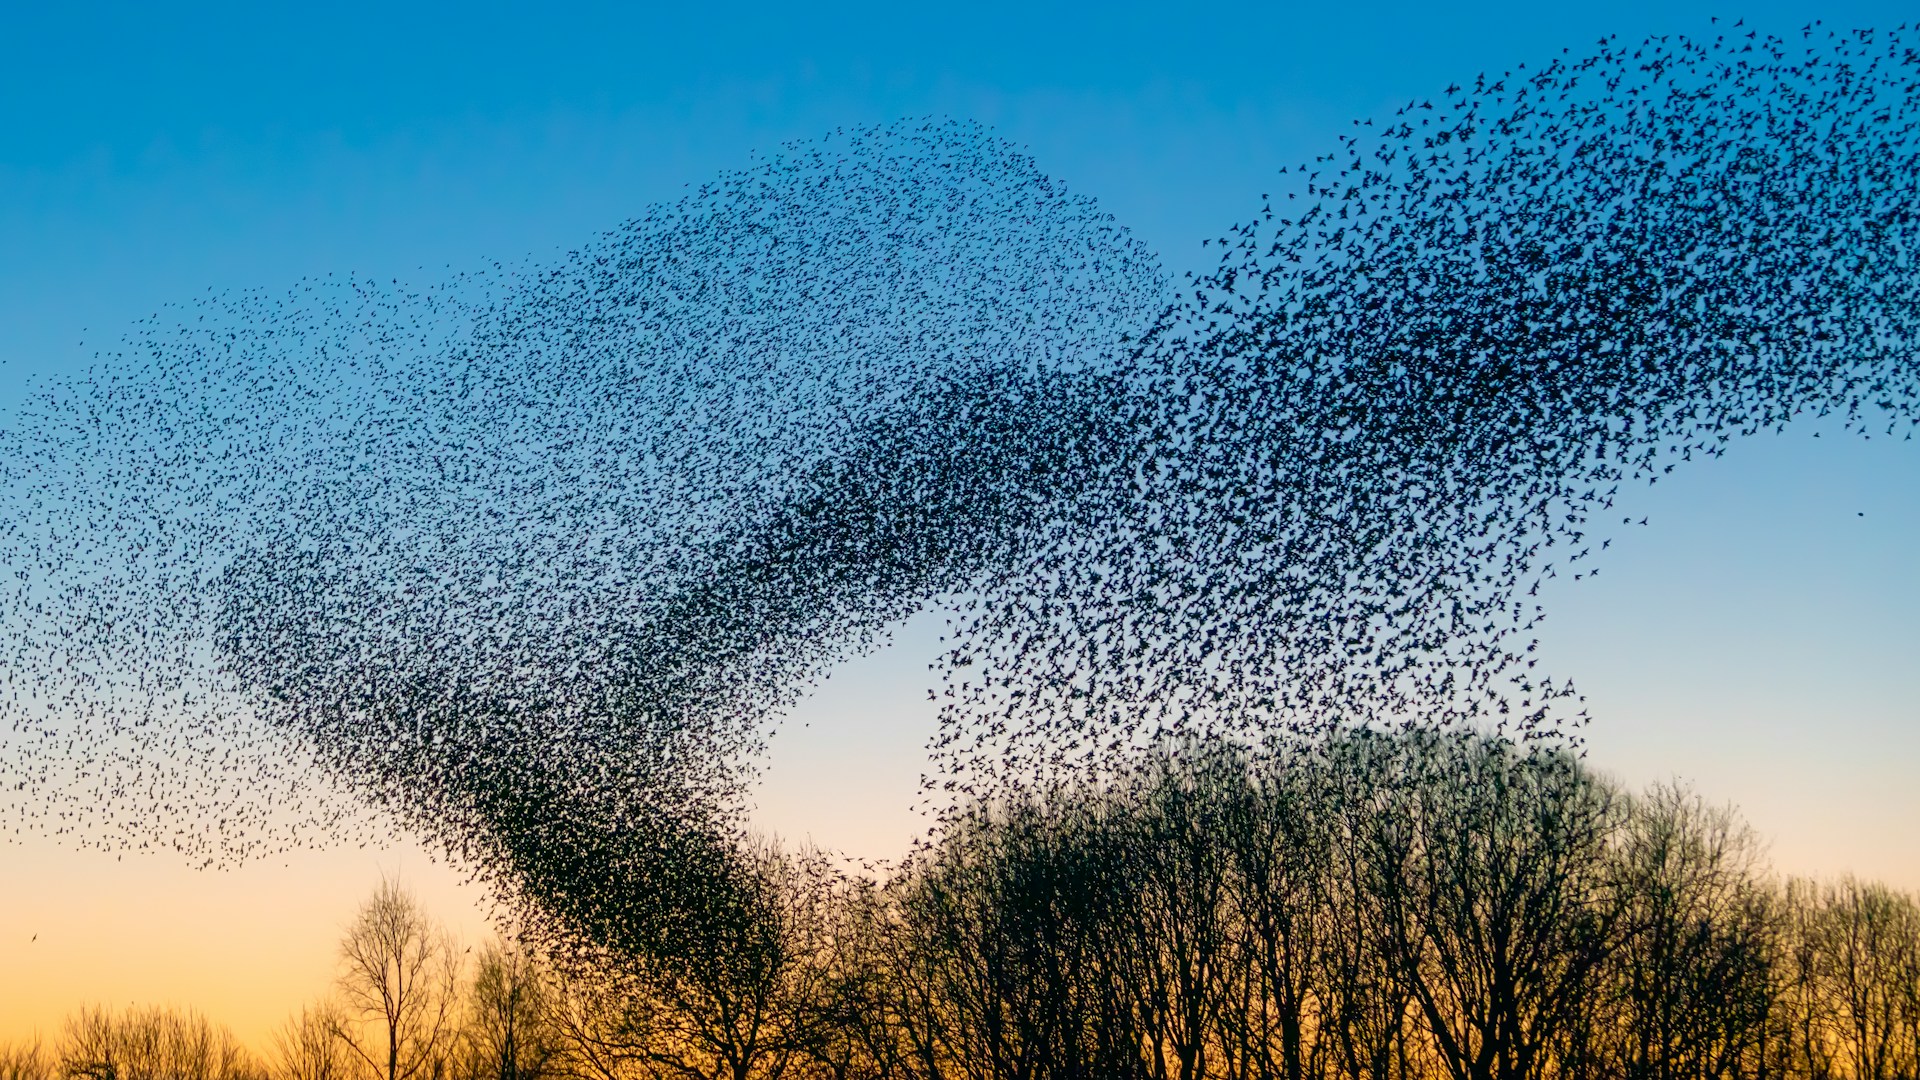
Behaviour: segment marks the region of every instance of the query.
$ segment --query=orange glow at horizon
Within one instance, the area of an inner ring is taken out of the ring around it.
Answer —
[[[39,1040],[51,1050],[68,1015],[81,1006],[167,1005],[195,1009],[264,1055],[287,1017],[328,992],[333,984],[340,934],[384,874],[398,877],[440,921],[467,943],[489,935],[481,891],[416,847],[306,851],[228,871],[199,871],[166,856],[125,857],[61,847],[40,837],[0,846],[0,1040]]]

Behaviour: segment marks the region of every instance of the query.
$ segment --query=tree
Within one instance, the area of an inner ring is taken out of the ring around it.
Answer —
[[[1391,918],[1403,896],[1414,851],[1414,830],[1397,812],[1402,794],[1391,784],[1405,751],[1399,739],[1362,729],[1330,735],[1324,747],[1323,779],[1316,796],[1326,802],[1329,860],[1324,893],[1326,932],[1321,954],[1320,991],[1328,1000],[1322,1014],[1334,1045],[1332,1051],[1339,1075],[1350,1080],[1384,1080],[1411,1075],[1407,1035],[1413,1001],[1396,949],[1396,927]]]
[[[741,847],[736,887],[716,897],[714,917],[704,924],[705,935],[676,954],[647,958],[640,966],[648,1022],[655,1030],[650,1057],[681,1075],[743,1080],[780,1080],[808,1056],[812,1007],[822,994],[829,966],[822,936],[834,881],[826,861],[813,853],[788,854],[770,840],[753,840]]]
[[[1146,1036],[1139,1026],[1138,989],[1126,983],[1137,964],[1107,950],[1110,930],[1121,924],[1127,868],[1113,803],[1090,791],[1068,791],[1050,800],[1023,798],[983,807],[950,824],[940,846],[927,852],[896,892],[900,903],[895,1008],[919,1076],[957,1075],[1035,1080],[1063,1076],[1137,1076]]]
[[[1242,767],[1225,785],[1222,845],[1230,855],[1234,873],[1229,878],[1236,944],[1234,968],[1243,974],[1245,985],[1219,1011],[1226,1051],[1245,1059],[1242,1074],[1300,1080],[1319,1073],[1339,1035],[1331,1006],[1338,996],[1335,984],[1350,988],[1359,971],[1330,972],[1334,877],[1333,824],[1336,802],[1327,786],[1329,769],[1301,753],[1287,751],[1248,769]]]
[[[886,938],[894,926],[887,895],[873,879],[859,875],[834,873],[833,886],[814,921],[811,963],[818,974],[809,997],[798,1003],[793,1022],[798,1045],[809,1060],[809,1074],[845,1080],[863,1077],[910,1077],[915,1075],[890,1010]]]
[[[1380,880],[1389,888],[1383,899],[1400,972],[1446,1072],[1456,1080],[1528,1080],[1545,1072],[1549,1052],[1587,1005],[1597,972],[1615,944],[1623,912],[1622,893],[1609,882],[1609,845],[1621,806],[1609,789],[1592,779],[1564,752],[1525,750],[1503,739],[1473,735],[1416,735],[1405,739],[1405,774],[1388,780],[1402,794],[1389,805],[1390,822],[1406,821],[1412,843],[1401,881]]]
[[[360,1061],[382,1080],[436,1080],[446,1075],[457,1032],[456,1021],[458,966],[451,941],[399,883],[384,879],[347,931],[341,946],[343,970],[338,981],[344,1012],[333,1030]]]
[[[346,1022],[337,1003],[329,1001],[302,1008],[300,1013],[290,1018],[274,1038],[277,1060],[272,1071],[275,1080],[355,1080],[365,1066],[341,1036]]]
[[[495,940],[484,947],[479,956],[469,994],[468,1016],[465,1030],[466,1074],[472,1080],[539,1080],[552,1074],[558,1054],[556,1037],[549,1020],[551,996],[542,974],[527,951]]]
[[[561,983],[549,1011],[566,1068],[597,1080],[614,1080],[627,1075],[736,1080],[779,1080],[837,1056],[824,1026],[837,1021],[831,998],[839,942],[832,911],[841,877],[816,853],[787,853],[770,840],[750,839],[733,846],[724,869],[704,866],[698,886],[703,902],[666,933],[648,917],[651,899],[641,891],[659,869],[640,866],[634,880],[620,877],[621,860],[607,860],[617,879],[604,883],[598,910],[576,912],[594,919],[594,933],[583,934],[566,922],[570,912],[548,913],[538,928],[560,968]]]
[[[29,1042],[13,1043],[0,1043],[0,1080],[52,1080],[52,1066],[38,1038]]]
[[[266,1070],[223,1028],[217,1027],[198,1013],[161,1007],[130,1010],[120,1015],[101,1007],[85,1008],[67,1020],[59,1055],[60,1071],[71,1080],[264,1080]]]
[[[1614,1076],[1652,1080],[1746,1075],[1760,1064],[1772,991],[1773,941],[1769,900],[1757,877],[1758,841],[1727,810],[1710,808],[1679,787],[1657,787],[1631,805],[1617,854],[1627,908],[1621,945],[1607,967],[1604,993],[1584,1009],[1588,1024],[1604,1025],[1596,1048]]]
[[[620,1080],[647,1073],[647,1050],[630,1021],[630,1003],[636,995],[629,981],[621,977],[613,964],[601,966],[578,965],[557,979],[547,1003],[547,1020],[556,1043],[555,1071],[578,1080]]]
[[[1815,925],[1815,946],[1840,1058],[1846,1062],[1853,1080],[1905,1080],[1920,1073],[1920,955],[1920,912],[1912,898],[1882,886],[1847,878],[1823,891]]]
[[[1152,1080],[1197,1080],[1209,1074],[1209,1052],[1225,1049],[1218,1030],[1241,959],[1254,957],[1262,974],[1273,972],[1260,948],[1232,955],[1236,941],[1232,885],[1236,854],[1244,856],[1237,869],[1271,872],[1270,851],[1254,851],[1267,843],[1258,813],[1246,814],[1249,796],[1244,758],[1215,744],[1197,741],[1157,751],[1125,790],[1110,798],[1111,859],[1103,860],[1111,878],[1100,908],[1111,915],[1096,922],[1096,941],[1112,944],[1099,952],[1119,962],[1114,970],[1144,1044],[1141,1065]],[[1239,914],[1286,916],[1282,907],[1259,901]],[[1236,851],[1236,824],[1256,833]],[[1276,883],[1270,876],[1260,888]]]
[[[1851,881],[1832,887],[1764,879],[1754,838],[1732,816],[1673,786],[1630,799],[1586,772],[1566,749],[1468,733],[1347,731],[1258,749],[1199,737],[1170,742],[1101,779],[1018,791],[956,810],[939,836],[886,882],[848,877],[820,856],[730,839],[680,887],[704,903],[662,919],[640,890],[674,870],[641,844],[589,865],[639,867],[534,924],[546,981],[514,950],[487,949],[469,993],[461,1080],[564,1076],[581,1080],[1410,1080],[1912,1080],[1920,1063],[1920,913],[1911,897]]]
[[[1820,888],[1806,880],[1790,880],[1777,899],[1776,926],[1780,941],[1776,951],[1776,970],[1773,989],[1775,1019],[1771,1031],[1777,1049],[1769,1055],[1784,1076],[1826,1080],[1837,1075],[1833,1041],[1834,1013],[1827,992]]]

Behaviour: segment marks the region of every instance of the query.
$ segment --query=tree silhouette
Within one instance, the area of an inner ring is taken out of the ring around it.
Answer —
[[[286,1022],[274,1038],[277,1055],[272,1071],[275,1080],[358,1080],[365,1075],[365,1062],[357,1057],[342,1034],[345,1029],[346,1020],[335,1001],[324,1002],[305,1007]]]
[[[449,937],[397,881],[386,879],[362,907],[340,944],[343,969],[338,981],[344,1014],[334,1029],[337,1036],[379,1080],[438,1080],[447,1073],[457,1033],[457,960]]]
[[[199,1013],[163,1007],[136,1008],[117,1013],[103,1007],[83,1008],[67,1020],[58,1056],[60,1072],[70,1080],[264,1080],[266,1070],[223,1028],[217,1027]]]
[[[39,1039],[16,1043],[10,1042],[0,1043],[0,1080],[49,1080],[53,1076],[52,1065]]]
[[[1757,840],[1727,810],[1710,808],[1682,788],[1661,785],[1633,803],[1619,836],[1618,858],[1627,911],[1623,937],[1604,974],[1600,994],[1584,1003],[1578,1019],[1593,1031],[1604,1070],[1613,1075],[1654,1080],[1733,1075],[1762,1070],[1775,942],[1768,893],[1760,878]]]
[[[534,959],[526,950],[497,940],[484,946],[475,963],[475,972],[469,989],[466,1022],[463,1030],[465,1055],[464,1072],[473,1080],[542,1080],[557,1070],[558,1045],[549,1020],[551,992]]]

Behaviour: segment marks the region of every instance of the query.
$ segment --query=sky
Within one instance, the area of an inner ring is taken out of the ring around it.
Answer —
[[[16,5],[0,15],[0,416],[31,377],[74,372],[131,320],[196,294],[347,270],[417,282],[489,258],[558,254],[762,150],[838,128],[929,115],[976,119],[1031,150],[1040,168],[1097,198],[1177,272],[1204,265],[1199,241],[1252,212],[1269,176],[1329,147],[1351,125],[1470,77],[1592,45],[1603,34],[1711,33],[1713,16],[1785,35],[1819,15],[1838,27],[1893,25],[1908,16],[1896,3],[1662,3],[1611,5],[1099,5],[994,4],[842,7],[732,3],[717,17],[698,6],[495,5]],[[1724,459],[1682,468],[1654,488],[1626,492],[1621,514],[1650,524],[1621,531],[1598,578],[1546,589],[1545,664],[1575,678],[1596,718],[1584,734],[1591,764],[1636,785],[1676,776],[1744,811],[1787,873],[1858,873],[1920,890],[1920,788],[1906,773],[1920,755],[1919,661],[1920,443],[1853,439],[1809,424],[1735,444]],[[469,940],[487,932],[477,892],[414,845],[309,852],[228,872],[202,872],[158,858],[119,860],[30,838],[0,846],[0,1038],[54,1032],[80,1001],[191,1003],[259,1045],[288,1013],[326,988],[340,931],[383,874],[399,874]],[[755,820],[779,834],[873,857],[897,854],[923,825],[910,811],[934,718],[925,700],[937,613],[901,627],[891,648],[845,664],[775,736]]]

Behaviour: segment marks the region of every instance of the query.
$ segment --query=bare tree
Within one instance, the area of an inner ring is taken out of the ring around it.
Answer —
[[[1233,813],[1248,800],[1245,759],[1219,745],[1196,741],[1156,752],[1113,805],[1111,831],[1119,841],[1106,865],[1112,877],[1107,896],[1125,896],[1125,904],[1102,903],[1104,912],[1124,917],[1099,919],[1096,939],[1114,946],[1101,952],[1119,962],[1116,972],[1144,1042],[1141,1065],[1152,1080],[1197,1080],[1210,1074],[1209,1053],[1228,1050],[1218,1031],[1236,965],[1232,881],[1234,868]],[[1267,838],[1255,835],[1241,851],[1263,872],[1273,867],[1251,850]],[[1255,904],[1252,914],[1280,914],[1275,905]],[[1239,823],[1260,831],[1260,819],[1243,815]]]
[[[831,1004],[838,941],[831,912],[840,878],[825,859],[811,852],[787,853],[767,839],[739,843],[726,881],[704,880],[705,903],[671,935],[638,934],[629,948],[589,952],[577,946],[554,951],[562,978],[549,1014],[559,1042],[560,1067],[593,1080],[616,1080],[624,1076],[764,1080],[798,1075],[837,1056],[824,1026],[838,1021]]]
[[[342,1036],[346,1021],[338,1004],[331,1000],[306,1007],[289,1019],[274,1036],[277,1058],[272,1069],[275,1080],[356,1080],[367,1067]]]
[[[1389,812],[1409,823],[1413,844],[1405,878],[1384,898],[1400,970],[1445,1071],[1456,1080],[1528,1080],[1545,1072],[1549,1052],[1588,1001],[1597,971],[1612,949],[1623,915],[1619,890],[1610,886],[1608,848],[1620,806],[1608,789],[1587,776],[1567,754],[1521,748],[1502,739],[1468,735],[1422,735],[1406,739],[1408,774],[1401,779],[1403,795]]]
[[[0,1080],[53,1080],[53,1065],[37,1037],[31,1041],[0,1043]]]
[[[467,1060],[465,1071],[470,1080],[541,1080],[554,1072],[558,1051],[557,1041],[549,1021],[551,994],[541,971],[526,950],[497,940],[486,945],[478,957],[471,987],[465,1036]]]
[[[125,1054],[118,1038],[113,1015],[103,1006],[85,1006],[66,1019],[58,1055],[61,1074],[73,1080],[121,1080],[125,1070]]]
[[[821,908],[814,932],[814,963],[821,976],[813,983],[814,996],[799,1003],[794,1019],[797,1039],[811,1069],[807,1074],[844,1080],[867,1077],[905,1077],[914,1075],[891,1012],[888,989],[886,937],[894,926],[886,894],[870,876],[836,873],[834,886]]]
[[[770,840],[754,840],[742,849],[740,886],[723,901],[724,911],[708,925],[709,935],[692,954],[656,959],[646,967],[646,984],[653,1007],[652,1022],[661,1035],[652,1041],[651,1057],[680,1074],[728,1080],[779,1080],[807,1058],[809,1007],[821,994],[827,972],[821,935],[833,882],[827,863],[812,853],[788,854]]]
[[[629,1005],[638,993],[619,975],[614,964],[602,966],[580,964],[563,973],[555,982],[547,1003],[547,1020],[556,1042],[555,1072],[579,1080],[618,1080],[651,1075],[643,1033],[635,1029]]]
[[[350,926],[340,946],[343,969],[338,982],[344,1008],[334,1031],[353,1054],[381,1080],[437,1080],[447,1073],[457,1034],[457,958],[448,936],[397,881],[384,880]]]
[[[1853,1080],[1904,1080],[1920,1073],[1920,1048],[1914,1037],[1920,1026],[1920,986],[1912,979],[1920,964],[1914,956],[1920,948],[1920,913],[1911,897],[1881,886],[1847,878],[1823,891],[1816,928],[1815,945],[1832,1016],[1836,1047]]]
[[[642,924],[633,944],[543,952],[556,976],[545,991],[490,954],[473,986],[469,1049],[487,1024],[498,1035],[465,1061],[475,1079],[555,1075],[590,1080],[1427,1080],[1911,1080],[1920,1066],[1920,912],[1911,898],[1863,884],[1777,886],[1764,877],[1756,843],[1731,815],[1671,786],[1630,800],[1587,773],[1567,751],[1472,734],[1354,730],[1257,751],[1195,737],[1095,781],[1016,793],[957,811],[939,837],[885,884],[848,879],[819,858],[752,843],[733,848],[727,876],[708,866],[697,884],[712,901],[673,927]],[[536,1018],[555,1046],[545,1066],[519,1056]]]
[[[1411,991],[1401,969],[1392,919],[1410,878],[1415,832],[1398,810],[1401,795],[1391,783],[1404,752],[1398,739],[1362,729],[1330,735],[1324,748],[1324,779],[1317,796],[1327,802],[1329,860],[1324,892],[1326,931],[1321,951],[1321,992],[1328,999],[1323,1014],[1338,1075],[1349,1080],[1382,1080],[1413,1075],[1407,1035],[1412,1019]]]
[[[1138,964],[1109,950],[1128,878],[1124,839],[1109,818],[1114,806],[1094,792],[1070,792],[1050,800],[1022,799],[984,807],[950,827],[940,847],[928,853],[898,894],[901,903],[897,1008],[918,1074],[1026,1078],[1140,1075],[1147,1036],[1139,1027],[1138,988],[1127,984]]]
[[[1622,942],[1608,968],[1604,994],[1584,1006],[1584,1020],[1607,1029],[1596,1033],[1599,1051],[1614,1075],[1651,1080],[1740,1076],[1759,1069],[1772,990],[1772,940],[1770,908],[1760,881],[1758,841],[1725,809],[1710,808],[1681,788],[1662,785],[1634,802],[1623,828],[1618,851],[1620,882],[1628,908]]]
[[[1233,1002],[1219,1008],[1223,1051],[1245,1060],[1233,1074],[1299,1080],[1322,1074],[1336,1038],[1327,976],[1334,863],[1332,819],[1336,806],[1327,788],[1328,769],[1299,752],[1288,752],[1264,761],[1256,769],[1240,769],[1227,787],[1224,836],[1220,840],[1232,858],[1231,892],[1237,949],[1233,968],[1245,974],[1244,985]]]
[[[59,1055],[61,1073],[76,1080],[264,1080],[266,1070],[223,1028],[217,1027],[198,1013],[161,1007],[130,1010],[118,1015],[102,1007],[84,1008],[67,1020]]]
[[[1776,948],[1776,969],[1773,990],[1775,1020],[1770,1038],[1776,1049],[1769,1055],[1784,1076],[1828,1080],[1839,1074],[1835,1056],[1835,1014],[1828,996],[1820,886],[1808,880],[1789,880],[1777,899],[1775,924],[1779,942]]]

